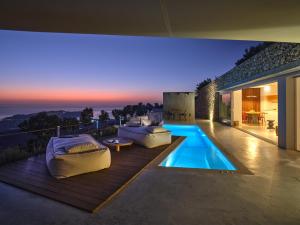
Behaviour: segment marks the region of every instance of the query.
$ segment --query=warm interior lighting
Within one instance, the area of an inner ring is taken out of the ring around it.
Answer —
[[[269,86],[264,86],[264,91],[266,92],[270,92],[271,91],[271,87]]]

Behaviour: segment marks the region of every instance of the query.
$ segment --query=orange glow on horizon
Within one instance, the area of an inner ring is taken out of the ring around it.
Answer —
[[[114,102],[134,102],[141,101],[160,102],[160,93],[152,93],[137,91],[108,91],[86,90],[67,89],[61,90],[39,90],[35,89],[9,90],[0,90],[0,101],[36,101],[51,102],[55,101],[64,102],[84,102],[82,101],[91,102],[101,102],[105,103]]]

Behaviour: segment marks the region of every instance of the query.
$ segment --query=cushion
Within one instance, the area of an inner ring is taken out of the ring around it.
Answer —
[[[145,116],[138,116],[137,118],[141,120],[148,120],[149,118],[147,115]]]
[[[130,127],[137,126],[141,126],[139,125],[147,126],[151,125],[151,121],[148,116],[136,116],[138,117],[134,117],[130,118],[129,122],[126,123],[127,126],[132,126]]]
[[[141,119],[138,117],[131,117],[129,120],[129,122],[134,123],[140,123]]]
[[[139,116],[137,117],[140,121],[141,124],[145,126],[149,126],[151,123],[151,121],[147,115],[145,116]]]
[[[147,126],[151,125],[151,120],[147,119],[141,119],[141,121],[142,125]]]
[[[89,135],[84,134],[79,136],[71,138],[59,138],[57,137],[53,139],[53,146],[56,152],[57,151],[63,151],[67,153],[76,153],[94,150],[97,149],[102,149],[103,147],[93,138]]]
[[[160,126],[150,126],[146,128],[147,131],[151,133],[158,133],[167,132],[169,131],[164,128]]]
[[[99,145],[96,145],[92,143],[79,143],[79,144],[71,146],[67,146],[65,147],[65,151],[68,153],[77,153],[89,151],[97,149],[99,149]]]
[[[131,126],[140,126],[141,125],[141,121],[140,118],[134,117],[130,118],[130,119],[126,124],[126,125]]]

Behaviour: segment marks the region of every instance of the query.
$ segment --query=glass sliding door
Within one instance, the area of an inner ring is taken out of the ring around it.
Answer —
[[[254,86],[242,89],[242,121],[241,128],[247,131],[270,141],[277,144],[278,142],[278,82],[273,82]]]

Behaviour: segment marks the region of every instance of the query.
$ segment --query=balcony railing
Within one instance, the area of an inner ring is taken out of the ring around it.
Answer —
[[[115,135],[118,129],[112,124],[108,125],[102,124],[100,127],[98,121],[93,121],[93,122],[86,124],[81,123],[77,125],[64,126],[60,126],[51,128],[35,130],[28,131],[10,132],[0,134],[0,165],[6,163],[30,157],[31,156],[43,153],[45,152],[49,139],[54,136],[60,136],[80,134],[86,133],[91,135],[98,140],[102,138],[102,137]]]

